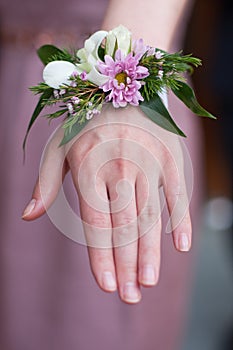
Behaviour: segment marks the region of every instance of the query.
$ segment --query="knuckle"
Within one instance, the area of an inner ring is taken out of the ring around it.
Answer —
[[[74,143],[67,152],[67,159],[70,164],[78,164],[80,165],[83,160],[88,153],[94,148],[96,144],[96,140],[94,139],[89,139],[87,136],[85,139],[85,143],[84,141],[81,137],[81,139],[74,142]],[[86,136],[88,135],[83,135]]]
[[[121,139],[118,135],[118,138],[115,140],[114,145],[114,150],[113,150],[115,158],[120,158],[124,156],[125,142],[125,141],[122,137]]]
[[[120,174],[125,174],[126,172],[126,166],[125,162],[123,158],[119,158],[117,159],[116,159],[115,163],[116,169],[119,175]]]
[[[149,222],[153,222],[157,219],[159,214],[155,207],[156,206],[151,205],[147,205],[140,214],[139,219],[141,224],[145,224]]]
[[[124,178],[131,182],[134,182],[135,173],[135,169],[134,168],[128,159],[124,158],[123,154],[120,156],[115,157],[113,165],[111,169],[114,170],[115,178],[119,180],[120,179]]]
[[[119,124],[118,131],[118,137],[121,138],[125,138],[131,136],[132,130],[131,132],[131,127],[128,125],[121,124],[120,126]]]
[[[181,185],[179,179],[174,176],[173,179],[169,179],[169,183],[168,180],[165,184],[165,188],[167,192],[166,196],[169,197],[174,197],[178,199],[180,195],[181,196],[182,196]]]
[[[127,213],[129,214],[121,214],[118,218],[117,222],[117,226],[129,227],[133,224],[135,224],[135,221],[136,217],[131,214]]]
[[[144,211],[140,213],[138,220],[138,222],[140,237],[145,236],[143,235],[147,233],[151,230],[155,230],[155,232],[157,232],[161,230],[161,212],[157,210],[156,210],[155,206],[147,206]]]
[[[88,219],[88,224],[95,227],[100,228],[108,228],[110,225],[109,220],[106,215],[100,214],[96,214],[94,215],[90,215]]]
[[[147,205],[145,209],[145,211],[147,215],[149,218],[157,216],[158,213],[156,209],[155,205]]]
[[[123,157],[127,154],[129,153],[129,141],[127,137],[127,136],[120,135],[118,134],[114,140],[114,143],[112,147],[112,151],[114,155],[115,158],[119,158]]]

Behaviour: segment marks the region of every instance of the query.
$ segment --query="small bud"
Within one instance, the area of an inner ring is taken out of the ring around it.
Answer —
[[[95,108],[95,110],[94,108],[92,112],[93,114],[94,115],[99,115],[100,113],[100,111],[99,110]]]
[[[77,88],[77,83],[75,81],[71,81],[70,86],[75,88],[76,86]]]
[[[53,90],[53,94],[55,98],[59,98],[59,94],[58,90]]]
[[[87,74],[84,70],[80,75],[80,79],[84,81],[87,80]]]
[[[71,98],[72,103],[76,105],[79,104],[80,100],[78,97],[74,96]]]
[[[66,90],[65,89],[61,89],[59,93],[60,95],[61,96],[65,94],[66,92]]]
[[[93,111],[89,110],[86,115],[86,119],[89,120],[93,117]]]
[[[74,110],[72,103],[67,103],[67,108],[70,114],[71,114],[75,111]]]
[[[152,47],[151,46],[147,52],[147,56],[151,56],[155,55],[155,48]]]
[[[163,70],[159,70],[158,72],[158,76],[161,80],[163,77]]]
[[[74,78],[76,78],[78,76],[78,72],[76,71],[74,71],[71,76]]]
[[[160,59],[161,59],[163,55],[161,51],[156,51],[155,54],[155,58],[159,60]]]

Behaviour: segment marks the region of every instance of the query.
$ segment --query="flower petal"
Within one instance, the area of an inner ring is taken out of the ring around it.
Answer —
[[[105,54],[108,55],[113,56],[116,45],[116,38],[115,34],[114,34],[111,32],[110,31],[106,38],[106,45]]]
[[[76,66],[70,62],[66,61],[53,61],[49,63],[48,63],[44,69],[43,74],[43,78],[46,84],[55,89],[59,89],[62,85],[66,84],[70,85],[70,81],[69,78],[75,70],[76,71],[77,71]]]
[[[88,54],[92,54],[97,60],[99,59],[98,52],[99,47],[104,38],[107,36],[108,32],[104,31],[97,31],[97,32],[93,34],[90,38],[85,41],[84,47]]]
[[[77,54],[77,56],[81,61],[82,62],[86,61],[87,59],[87,53],[85,49],[86,48],[82,48],[78,50],[76,56]]]
[[[92,68],[96,66],[98,61],[97,60],[92,54],[89,54],[86,59],[86,61],[84,61],[81,63],[76,65],[77,69],[79,72],[80,73],[84,71],[88,73],[90,72]]]
[[[85,41],[84,48],[80,49],[77,53],[77,57],[81,60],[79,64],[77,64],[77,68],[80,72],[84,70],[88,73],[96,66],[99,59],[98,51],[101,44],[101,43],[108,33],[109,32],[103,31],[99,31],[95,33],[90,37],[90,38]]]
[[[130,52],[131,46],[131,33],[127,28],[122,25],[120,25],[108,33],[113,34],[116,36],[117,42],[117,48],[122,50],[122,52],[126,55]]]
[[[91,65],[87,62],[82,62],[84,63],[78,64],[77,63],[76,68],[79,74],[80,74],[84,71],[88,73],[92,69]]]
[[[93,83],[97,85],[98,86],[100,86],[106,83],[109,79],[109,77],[105,75],[99,73],[95,67],[93,67],[91,71],[87,74],[87,80],[88,80]]]

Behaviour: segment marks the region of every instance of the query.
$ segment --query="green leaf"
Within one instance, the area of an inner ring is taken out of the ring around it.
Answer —
[[[77,135],[85,126],[88,122],[90,120],[85,119],[81,124],[80,121],[77,121],[72,127],[70,131],[69,131],[68,127],[65,131],[64,136],[59,146],[61,146],[67,143]]]
[[[52,45],[45,45],[41,47],[37,50],[37,53],[43,64],[46,65],[50,62],[52,57],[58,55],[62,55],[63,53],[63,51],[56,47]]]
[[[50,114],[49,114],[45,116],[49,119],[53,119],[57,118],[61,116],[65,113],[67,112],[67,108],[63,109],[62,109]]]
[[[43,110],[44,106],[43,105],[44,100],[49,99],[51,96],[53,92],[53,89],[51,88],[49,88],[42,94],[38,102],[31,118],[27,129],[25,137],[23,143],[23,149],[25,152],[26,141],[30,130],[32,126],[42,110]]]
[[[172,90],[175,95],[194,113],[199,116],[206,117],[214,119],[216,119],[217,118],[203,108],[198,102],[196,98],[195,94],[193,90],[190,86],[183,82],[177,80],[178,86],[176,87],[172,87]]]
[[[161,127],[165,129],[178,135],[186,137],[185,136],[185,135],[179,128],[175,123],[161,99],[158,94],[154,94],[152,98],[148,101],[143,101],[140,105],[141,108],[144,113],[154,122]]]

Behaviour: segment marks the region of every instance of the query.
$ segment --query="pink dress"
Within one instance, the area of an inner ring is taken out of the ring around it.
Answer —
[[[23,165],[22,143],[28,121],[37,101],[28,90],[29,86],[34,85],[40,81],[42,66],[36,56],[35,47],[59,37],[68,44],[72,32],[78,40],[76,44],[80,46],[88,35],[99,28],[108,1],[82,0],[43,0],[39,1],[25,0],[1,0],[0,7],[0,81],[1,85],[0,104],[1,108],[0,129],[1,175],[0,218],[1,231],[0,238],[0,350],[89,350],[93,349],[100,350],[173,350],[180,349],[180,343],[184,325],[191,278],[193,254],[182,254],[175,251],[170,235],[163,235],[162,244],[162,266],[159,286],[151,289],[144,289],[142,302],[132,307],[121,302],[117,294],[106,294],[97,287],[90,271],[86,248],[70,240],[56,230],[46,215],[34,222],[28,223],[21,220],[21,212],[30,197],[37,174],[41,153],[51,130],[46,121],[41,118],[31,132],[28,142],[26,164]],[[171,104],[171,109],[179,118],[188,136],[187,143],[192,159],[194,171],[199,169],[198,119],[190,116],[187,110],[174,100]],[[196,215],[198,200],[200,179],[196,178],[191,211]],[[194,253],[196,247],[194,220]]]

